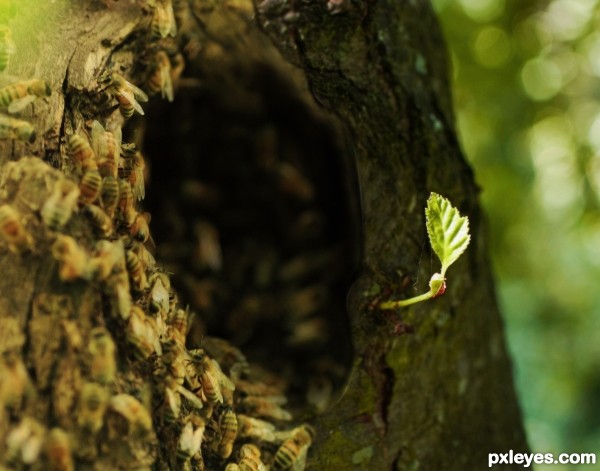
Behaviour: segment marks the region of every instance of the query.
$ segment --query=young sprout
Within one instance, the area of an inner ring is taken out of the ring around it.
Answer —
[[[445,274],[450,265],[455,262],[466,249],[470,241],[469,222],[466,216],[461,216],[457,209],[453,207],[447,199],[438,194],[432,192],[427,202],[427,206],[425,210],[427,230],[431,246],[441,262],[441,272],[433,274],[429,283],[430,291],[408,299],[382,302],[379,306],[381,310],[389,310],[413,304],[440,296],[445,292],[446,286]]]

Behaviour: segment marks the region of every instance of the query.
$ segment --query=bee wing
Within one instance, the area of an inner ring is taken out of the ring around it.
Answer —
[[[203,408],[203,403],[200,398],[186,388],[180,385],[177,385],[177,392],[187,399],[190,404],[197,409],[200,410]]]
[[[119,89],[116,93],[126,99],[140,115],[144,115],[144,112],[141,106],[137,101],[134,95],[134,91],[130,92],[126,90]],[[145,100],[140,100],[143,101]]]
[[[161,71],[161,94],[162,98],[167,98],[168,102],[173,102],[174,97],[173,86],[171,75],[170,67],[162,67],[160,73]]]
[[[142,167],[138,167],[134,170],[135,174],[135,184],[132,189],[135,197],[139,201],[145,198],[145,188],[144,175],[144,171]]]
[[[10,103],[8,107],[8,112],[12,114],[21,111],[31,103],[35,100],[36,96],[34,95],[28,95]]]
[[[135,99],[142,102],[146,102],[148,101],[148,97],[146,93],[138,87],[128,82],[128,85],[132,92]]]
[[[99,158],[103,158],[106,153],[106,145],[105,130],[103,126],[95,119],[92,124],[92,147],[96,156]]]
[[[176,23],[174,13],[172,2],[172,1],[169,0],[167,5],[166,6],[166,11],[168,18],[168,28],[166,32],[167,33],[162,36],[165,37],[166,35],[170,35],[173,37],[176,35],[177,31]],[[161,33],[162,35],[162,30]]]
[[[292,471],[303,471],[305,470],[306,460],[307,456],[308,446],[303,446],[297,458],[290,469]]]

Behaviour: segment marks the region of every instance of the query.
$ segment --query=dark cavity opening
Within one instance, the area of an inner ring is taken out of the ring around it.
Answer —
[[[157,99],[147,111],[144,149],[151,170],[145,206],[152,215],[151,227],[156,246],[156,259],[170,271],[183,305],[188,304],[196,315],[188,339],[189,346],[201,347],[206,336],[224,338],[242,350],[255,370],[266,370],[285,386],[290,408],[324,412],[344,384],[353,358],[345,298],[357,271],[360,257],[357,224],[357,196],[353,163],[348,162],[338,132],[319,110],[306,104],[292,85],[272,70],[256,66],[249,77],[227,83],[205,76],[201,81],[185,78],[172,104]]]

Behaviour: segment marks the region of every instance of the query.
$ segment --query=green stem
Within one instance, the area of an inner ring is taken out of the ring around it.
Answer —
[[[393,301],[389,301],[383,302],[379,304],[379,308],[383,310],[390,310],[395,309],[431,299],[435,295],[431,290],[423,294],[410,298],[402,300]]]

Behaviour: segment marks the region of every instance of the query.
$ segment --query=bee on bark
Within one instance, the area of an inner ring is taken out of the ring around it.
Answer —
[[[97,206],[93,205],[88,205],[84,207],[83,212],[91,221],[93,224],[95,229],[104,237],[108,237],[112,233],[113,227],[112,220],[110,216],[101,208]]]
[[[102,183],[102,178],[100,174],[97,170],[88,170],[83,175],[79,184],[80,193],[79,200],[80,204],[88,205],[95,202],[100,194]]]
[[[126,250],[126,265],[129,275],[133,289],[138,292],[142,292],[146,289],[148,284],[146,275],[145,270],[139,258],[134,251],[130,250]]]
[[[119,196],[117,206],[120,216],[120,220],[123,225],[130,228],[137,214],[134,205],[133,194],[130,183],[122,179],[119,179]]]
[[[107,215],[112,219],[114,216],[116,208],[118,203],[119,195],[119,183],[117,179],[111,175],[108,175],[102,180],[101,197],[102,206]]]
[[[104,387],[96,383],[85,383],[82,388],[80,395],[77,422],[81,431],[95,435],[102,427],[104,414],[107,407],[108,399],[108,393]]]
[[[65,178],[60,178],[54,185],[53,191],[46,201],[41,210],[42,217],[46,225],[53,230],[59,230],[68,222],[77,205],[80,192],[79,187],[72,181]]]
[[[0,205],[0,236],[5,239],[8,244],[9,249],[14,253],[18,254],[22,254],[31,250],[33,245],[33,241],[32,237],[22,224],[21,216],[17,210],[12,206],[8,204]]]
[[[149,223],[151,218],[150,213],[144,212],[136,215],[129,229],[130,235],[135,239],[140,242],[145,243],[150,237]]]
[[[98,170],[95,153],[87,138],[83,134],[75,133],[68,137],[67,150],[72,159],[79,165],[83,172],[90,170]]]
[[[119,177],[125,179],[130,183],[134,197],[139,201],[145,198],[145,180],[144,176],[145,166],[145,162],[141,153],[133,143],[131,143],[122,145],[122,157],[121,164],[119,168]]]
[[[0,139],[16,139],[27,142],[32,143],[36,140],[36,133],[34,128],[29,122],[10,117],[0,113]]]
[[[88,278],[88,267],[89,257],[83,248],[70,236],[59,234],[52,246],[52,253],[54,258],[60,262],[59,273],[60,279],[64,281],[72,281],[79,278]]]
[[[116,178],[118,174],[118,164],[120,160],[122,132],[120,128],[112,132],[105,130],[103,126],[95,119],[92,124],[92,140],[93,148],[97,158],[97,163],[100,174],[104,177],[110,176]]]
[[[162,353],[162,349],[156,328],[152,323],[152,319],[146,316],[143,310],[138,305],[133,305],[131,311],[129,321],[126,331],[126,337],[129,343],[133,344],[135,357],[139,360],[145,360],[155,353],[160,356]]]
[[[120,240],[113,242],[106,240],[99,240],[96,246],[97,254],[89,260],[88,269],[89,279],[93,279],[97,281],[105,281],[112,275],[115,270],[124,270],[125,256],[122,241]]]
[[[174,98],[173,86],[171,74],[171,63],[167,53],[163,50],[159,50],[154,57],[154,67],[146,82],[148,89],[152,95],[156,94],[160,92],[163,99],[165,98],[170,102],[172,102]]]
[[[4,71],[8,65],[11,57],[16,51],[15,45],[12,39],[12,33],[8,26],[4,25],[0,25],[0,71]]]
[[[121,75],[113,72],[114,73],[106,73],[100,78],[99,83],[106,86],[106,90],[115,97],[119,104],[119,109],[123,117],[126,119],[130,118],[137,111],[140,115],[144,115],[144,112],[138,101],[146,102],[148,99],[147,95],[140,89],[128,81]]]
[[[109,332],[103,327],[97,327],[91,330],[89,348],[90,358],[90,378],[95,382],[102,384],[109,384],[115,382],[117,367],[115,353],[115,344]]]
[[[148,410],[142,403],[132,396],[127,394],[119,394],[111,397],[109,401],[109,408],[124,418],[127,422],[129,426],[129,434],[136,437],[143,437],[148,435],[153,429],[152,417]]]
[[[47,469],[50,471],[74,471],[74,463],[71,450],[71,443],[68,434],[60,428],[54,428],[49,431],[44,444],[44,450],[47,461]]]
[[[238,426],[237,418],[235,413],[231,407],[226,407],[221,414],[219,420],[219,426],[221,437],[218,448],[219,455],[224,459],[228,458],[232,454],[233,446],[236,436],[237,436]]]
[[[222,373],[217,362],[210,358],[200,349],[189,351],[192,364],[201,385],[201,392],[205,397],[207,402],[213,405],[223,402],[223,396],[220,385],[224,382],[223,378],[229,379]],[[231,384],[232,391],[235,387]]]
[[[292,436],[283,442],[275,454],[273,464],[273,470],[285,470],[289,469],[296,470],[304,470],[307,452],[315,436],[315,432],[313,428],[307,425],[302,425],[295,430]]]
[[[0,107],[7,107],[9,113],[15,113],[21,111],[38,97],[47,97],[51,95],[51,89],[48,81],[37,79],[18,82],[0,88]]]
[[[177,30],[173,7],[171,0],[156,0],[155,4],[155,8],[150,28],[152,37],[157,38],[165,38],[169,35],[173,37],[176,35]]]
[[[239,457],[238,466],[240,471],[266,471],[266,467],[261,460],[261,454],[260,450],[256,445],[247,443],[242,446],[239,451]]]
[[[169,386],[165,386],[164,402],[163,407],[163,417],[166,423],[171,424],[177,421],[180,415],[181,411],[181,398],[178,392],[170,387]]]

